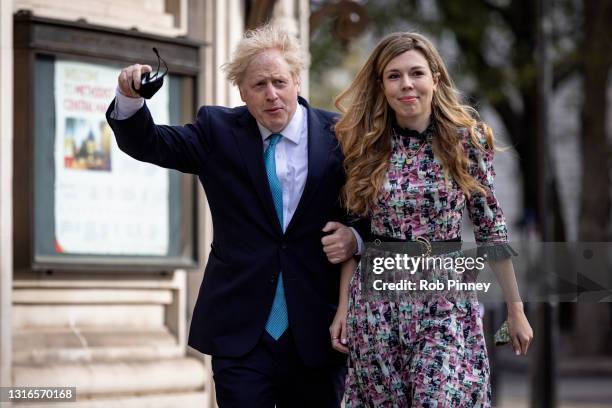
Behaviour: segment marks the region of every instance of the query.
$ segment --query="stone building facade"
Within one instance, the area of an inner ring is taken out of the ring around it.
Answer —
[[[135,271],[128,268],[80,268],[78,263],[69,268],[32,268],[22,260],[32,255],[33,234],[22,231],[24,217],[34,209],[31,197],[32,172],[23,173],[28,146],[23,140],[31,137],[29,122],[35,119],[21,111],[23,106],[34,106],[32,84],[14,81],[25,76],[20,71],[25,60],[23,27],[28,27],[27,47],[45,47],[48,52],[69,56],[74,49],[88,61],[114,57],[95,54],[100,48],[87,48],[92,32],[99,32],[110,38],[121,38],[114,60],[121,59],[121,45],[132,41],[143,46],[158,41],[198,57],[183,64],[166,57],[170,65],[191,75],[182,92],[186,107],[179,115],[183,122],[190,121],[197,106],[204,104],[235,106],[242,104],[237,91],[223,77],[220,66],[230,58],[232,49],[248,26],[273,18],[296,33],[308,49],[308,0],[249,1],[233,0],[138,0],[131,2],[112,0],[67,1],[63,0],[2,0],[0,7],[0,380],[1,386],[73,386],[77,387],[78,403],[70,403],[70,407],[212,407],[216,405],[208,359],[186,345],[187,332],[212,237],[212,227],[203,191],[198,185],[191,198],[199,216],[193,218],[194,254],[195,269],[161,267]],[[67,32],[72,33],[72,46],[57,42]],[[38,30],[50,28],[58,37],[47,37]],[[305,71],[303,90],[309,89]]]

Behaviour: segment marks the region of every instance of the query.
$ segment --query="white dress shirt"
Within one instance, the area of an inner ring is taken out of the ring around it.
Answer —
[[[117,86],[115,94],[115,104],[114,109],[111,113],[111,117],[116,120],[122,120],[126,119],[130,117],[138,111],[144,104],[144,98],[141,97],[137,98],[128,97],[122,94]]]
[[[307,109],[298,103],[296,111],[286,127],[280,132],[283,136],[276,145],[275,151],[276,173],[281,184],[283,201],[283,231],[287,228],[296,210],[305,186],[308,170],[308,136]],[[124,95],[116,88],[115,106],[111,116],[117,120],[123,120],[129,118],[143,106],[144,98],[132,98]],[[258,122],[257,124],[263,141],[264,152],[269,143],[268,137],[273,133]],[[362,254],[363,241],[357,232],[352,227],[351,229],[357,240],[358,245],[357,254]]]
[[[283,136],[276,145],[275,152],[276,173],[282,187],[283,209],[283,230],[286,229],[296,210],[304,189],[308,172],[308,143],[307,112],[305,107],[298,103],[295,113],[284,129],[279,133]],[[258,127],[262,138],[265,151],[269,144],[269,136],[273,133],[258,122]]]

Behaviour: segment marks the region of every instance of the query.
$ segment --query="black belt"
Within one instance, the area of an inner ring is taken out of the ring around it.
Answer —
[[[401,239],[371,234],[369,242],[374,245],[373,248],[378,249],[404,253],[410,256],[418,256],[423,255],[428,256],[439,255],[453,252],[460,251],[462,247],[462,241],[460,237],[447,240],[435,241],[429,241],[428,238],[420,236],[413,240]],[[384,246],[389,243],[394,244]]]

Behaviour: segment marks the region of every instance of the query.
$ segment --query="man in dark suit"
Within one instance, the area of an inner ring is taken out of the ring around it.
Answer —
[[[329,327],[333,319],[338,299],[339,273],[336,264],[356,253],[358,237],[354,231],[337,222],[342,216],[338,197],[344,182],[343,157],[333,132],[335,114],[310,107],[304,99],[299,97],[302,56],[297,40],[278,28],[267,26],[248,33],[238,45],[232,61],[224,67],[228,77],[239,89],[246,106],[231,108],[202,106],[194,122],[183,127],[155,125],[145,103],[131,87],[139,88],[141,73],[152,70],[149,66],[133,65],[123,70],[119,77],[117,94],[106,115],[122,151],[139,160],[198,175],[209,202],[214,227],[214,239],[191,323],[189,345],[211,356],[219,407],[339,407],[342,391],[342,358],[331,349]]]

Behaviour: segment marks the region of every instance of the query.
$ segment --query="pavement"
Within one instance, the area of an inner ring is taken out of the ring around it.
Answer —
[[[612,356],[604,356],[582,357],[565,355],[557,359],[556,379],[555,383],[557,398],[557,408],[612,408]],[[496,368],[497,378],[493,390],[497,403],[496,408],[532,408],[530,402],[531,388],[529,370],[530,358],[513,356],[509,348],[502,348],[496,354],[497,361]]]
[[[558,408],[612,408],[612,377],[597,376],[599,377],[585,376],[580,377],[572,376],[570,377],[560,377],[556,383]],[[496,408],[532,408],[530,404],[530,387],[528,375],[513,373],[504,373],[500,378],[497,387],[494,391],[497,397]]]

